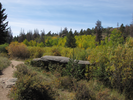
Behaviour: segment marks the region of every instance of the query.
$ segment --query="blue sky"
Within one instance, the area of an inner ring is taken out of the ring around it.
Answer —
[[[132,20],[133,8],[133,0],[1,0],[2,6],[6,9],[5,13],[9,15],[6,21],[10,21],[8,26],[12,29],[13,36],[16,36],[20,34],[21,29],[24,29],[25,33],[30,30],[38,29],[40,31],[45,29],[45,33],[48,33],[49,31],[57,33],[59,33],[62,28],[63,30],[66,26],[67,27],[69,31],[72,27],[73,32],[75,30],[80,31],[81,29],[85,29],[89,28],[91,29],[96,26],[95,25],[96,21],[99,20],[101,21],[104,28],[109,27],[117,27],[117,23],[127,25],[131,24]]]

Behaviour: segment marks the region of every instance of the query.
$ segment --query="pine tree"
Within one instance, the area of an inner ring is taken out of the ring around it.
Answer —
[[[26,38],[26,36],[24,30],[21,29],[21,31],[19,35],[18,42],[23,42]]]
[[[98,44],[101,44],[102,34],[102,30],[101,21],[98,20],[96,24],[95,30],[96,32],[96,41],[100,43]]]
[[[44,39],[45,35],[45,31],[43,29],[40,36],[41,40],[40,42],[43,42],[45,45],[45,37]]]
[[[7,35],[8,31],[8,28],[5,28],[8,26],[8,22],[5,22],[4,24],[5,19],[6,21],[7,16],[8,15],[4,13],[5,9],[2,8],[2,4],[0,2],[0,44],[2,44],[6,42]]]
[[[125,42],[126,40],[126,38],[128,34],[125,33],[125,26],[122,24],[121,23],[120,30],[122,33],[122,35],[124,39]]]
[[[79,35],[84,35],[83,29],[81,29]]]
[[[73,33],[72,34],[72,30],[71,29],[67,35],[65,46],[73,48],[77,47],[76,46],[76,40]]]
[[[11,27],[10,29],[9,27],[6,39],[6,42],[9,44],[12,42],[13,38]]]

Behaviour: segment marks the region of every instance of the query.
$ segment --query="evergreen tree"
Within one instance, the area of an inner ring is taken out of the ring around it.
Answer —
[[[76,46],[76,40],[73,33],[72,34],[72,30],[71,29],[67,35],[65,46],[73,48],[77,47]]]
[[[84,35],[83,29],[81,29],[79,35]]]
[[[0,2],[0,44],[2,44],[6,42],[6,41],[8,30],[7,25],[8,27],[8,22],[5,22],[4,24],[5,19],[6,21],[7,16],[8,15],[3,12],[6,10],[2,8],[2,4]]]
[[[47,36],[51,36],[51,32],[50,30],[47,34]]]
[[[130,36],[133,37],[133,24],[130,24]]]
[[[19,36],[18,38],[18,36],[14,36],[12,41],[18,41]]]
[[[122,33],[122,35],[124,39],[125,42],[126,40],[126,38],[128,34],[125,33],[125,26],[122,24],[121,23],[120,30]]]
[[[92,33],[92,31],[89,27],[86,32],[86,35],[91,35]]]
[[[12,42],[13,38],[12,31],[10,27],[7,33],[6,43],[7,42],[9,44]]]
[[[45,35],[45,31],[43,29],[41,32],[41,37],[40,35],[41,41],[39,42],[43,42],[45,45],[45,37],[44,39]]]
[[[125,27],[125,34],[128,36],[130,33],[130,27],[131,26],[127,25]]]
[[[34,40],[39,37],[40,37],[39,32],[39,31],[40,30],[36,29],[35,28],[33,36],[33,40]]]
[[[101,44],[102,34],[102,30],[101,21],[98,20],[96,24],[95,30],[96,32],[96,41],[100,43],[98,44]]]
[[[21,31],[18,38],[18,42],[23,42],[26,38],[26,36],[24,30],[21,30]]]
[[[27,31],[26,38],[28,41],[28,42],[32,40],[33,40],[33,36],[32,31],[29,31],[28,33]]]
[[[78,37],[79,34],[76,29],[74,32],[75,37],[77,35]]]
[[[68,33],[67,27],[66,26],[62,32],[62,34],[66,36]]]

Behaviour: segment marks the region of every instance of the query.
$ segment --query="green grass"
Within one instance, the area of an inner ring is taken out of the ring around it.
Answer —
[[[1,74],[2,70],[9,66],[11,62],[10,61],[8,58],[4,57],[1,57],[0,55],[0,72]]]

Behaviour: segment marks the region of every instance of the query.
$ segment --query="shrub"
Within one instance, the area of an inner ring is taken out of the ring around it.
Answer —
[[[78,80],[83,78],[83,73],[84,69],[82,69],[80,65],[78,63],[79,61],[78,60],[70,59],[69,60],[69,61],[65,68],[63,70],[63,74],[64,76],[67,75],[74,78],[78,79]]]
[[[86,87],[86,85],[82,83],[79,83],[77,88],[76,95],[75,93],[76,100],[94,100],[94,98],[90,95],[94,94]]]
[[[37,58],[42,57],[44,52],[45,52],[43,48],[39,47],[30,47],[28,48],[29,52],[31,58]]]
[[[59,38],[58,41],[58,45],[56,46],[60,46],[65,47],[66,40],[66,36],[63,38]]]
[[[37,42],[34,40],[30,40],[32,41],[28,42],[28,45],[31,46],[37,46]]]
[[[43,42],[39,43],[37,43],[37,47],[44,47],[45,46]]]
[[[8,50],[8,54],[12,57],[15,57],[24,58],[22,59],[27,58],[29,57],[29,53],[26,45],[22,43],[15,42],[11,42],[11,43],[6,49]]]
[[[22,64],[17,66],[17,71],[15,72],[18,79],[15,85],[11,90],[9,94],[9,97],[14,100],[54,100],[54,97],[56,93],[50,86],[51,85],[47,82],[44,82],[43,77],[40,77],[37,73],[33,71],[28,69],[26,65]]]
[[[7,53],[6,47],[10,44],[5,43],[5,44],[0,45],[0,53]]]
[[[92,59],[90,61],[91,65],[88,69],[89,74],[89,78],[95,78],[99,79],[99,80],[104,82],[105,84],[109,86],[110,85],[109,76],[107,73],[106,69],[107,65],[106,65],[109,61],[109,57],[108,53],[109,55],[112,49],[113,51],[112,47],[111,49],[104,46],[97,46],[96,49],[94,49],[92,50],[90,56],[89,54],[89,59]]]
[[[89,35],[82,35],[80,36],[75,36],[76,40],[77,47],[86,49],[89,48],[95,48],[96,47],[95,43],[96,44],[95,40],[95,36]]]
[[[118,46],[119,44],[123,44],[124,43],[124,39],[121,32],[119,30],[115,29],[111,32],[112,34],[110,36],[110,41],[108,42],[110,46]]]
[[[62,82],[60,84],[62,88],[67,89],[70,91],[72,91],[74,87],[73,78],[72,78],[68,76],[63,76],[65,77],[61,77],[60,81]]]
[[[106,72],[107,70],[109,77],[110,75],[109,80],[110,80],[113,87],[118,89],[121,93],[122,92],[124,91],[128,97],[128,99],[129,99],[133,98],[132,94],[133,92],[131,91],[133,88],[133,83],[132,85],[133,79],[132,80],[133,76],[133,59],[132,61],[133,53],[133,48],[129,48],[121,46],[118,46],[114,51],[113,53],[112,51],[110,58],[109,57],[110,62],[107,63],[107,65]]]
[[[11,89],[9,97],[14,100],[54,100],[54,95],[53,97],[54,91],[49,87],[51,86],[47,85],[43,82],[42,81],[41,77],[35,76],[33,77],[29,75],[25,75],[22,77],[17,81],[15,86]]]
[[[133,53],[133,48],[132,48],[130,43],[127,43],[122,46],[123,45],[118,45],[118,46],[114,48],[115,47],[98,47],[91,52],[90,57],[92,66],[89,67],[89,71],[90,77],[97,78],[101,81],[102,81],[108,86],[112,88],[118,89],[121,94],[122,92],[126,94],[126,98],[129,99],[133,98],[132,94],[133,94],[132,90],[131,92],[133,85],[132,86],[133,79],[132,81],[133,75],[133,63],[132,59]],[[129,44],[130,46],[127,45]]]
[[[76,59],[81,60],[87,60],[88,54],[86,50],[79,48],[75,48],[74,50],[75,54],[74,54],[76,58]]]
[[[61,49],[61,55],[66,57],[70,57],[72,49],[70,48],[60,47]]]
[[[6,53],[2,53],[4,52],[0,53],[0,57],[4,57],[8,58],[8,54]]]
[[[27,67],[26,65],[22,64],[16,66],[17,71],[15,71],[14,76],[18,78],[21,78],[23,75],[30,74],[29,72],[30,72]]]
[[[53,48],[52,50],[52,54],[55,56],[61,56],[61,54],[59,48]]]
[[[97,94],[96,99],[99,100],[112,100],[110,94],[109,93],[109,89],[105,89],[104,91],[101,91]],[[116,100],[117,100],[117,99],[116,98]]]
[[[27,39],[26,39],[22,42],[26,45],[29,46],[29,43]]]

